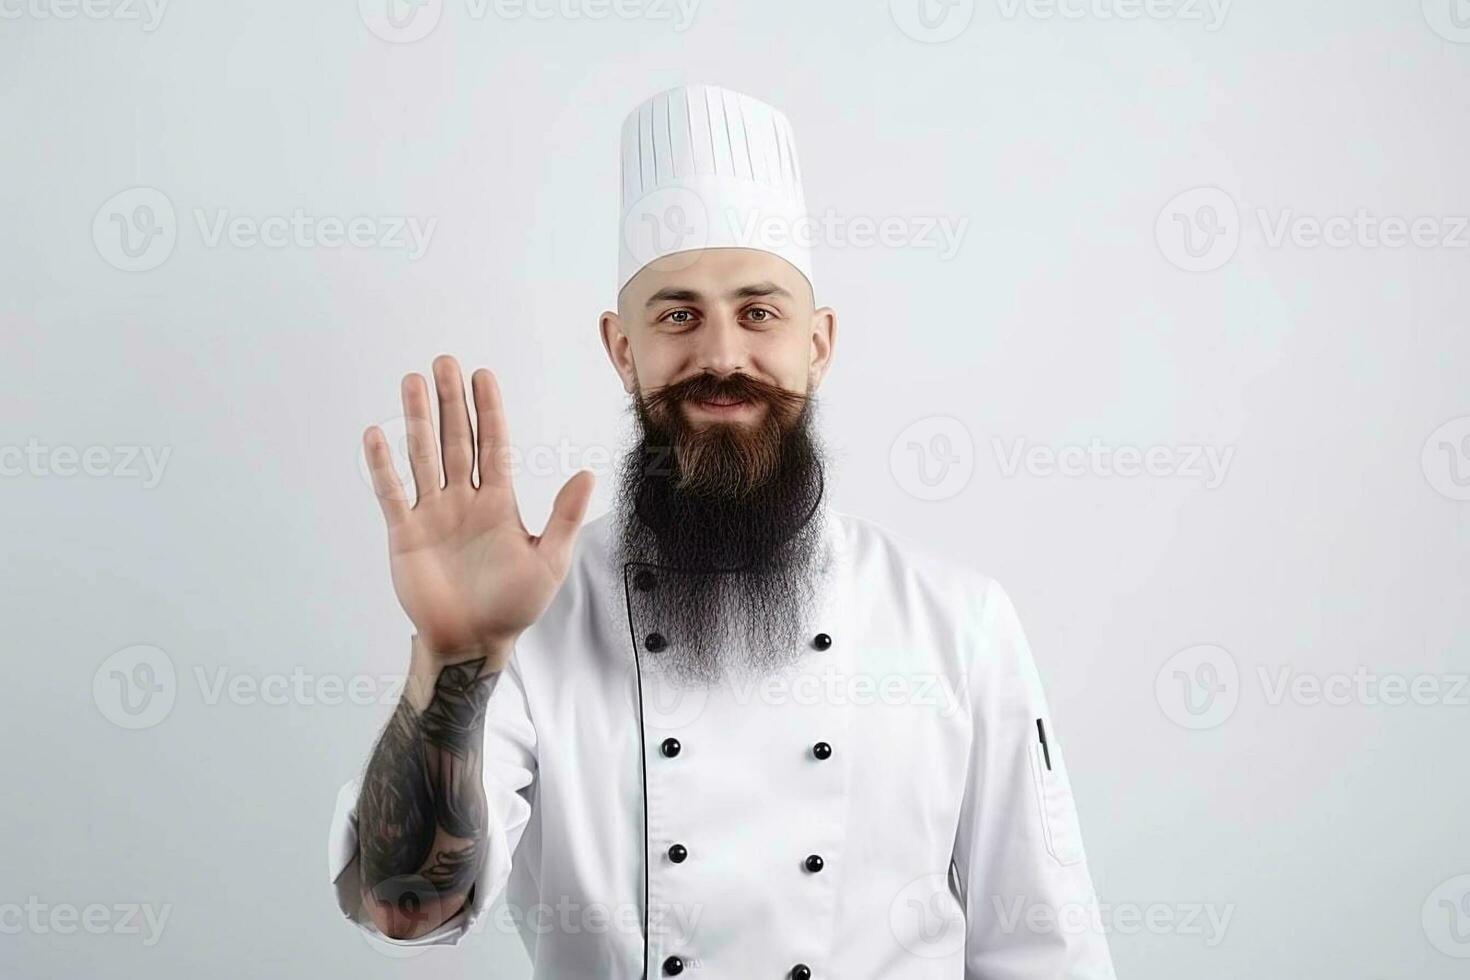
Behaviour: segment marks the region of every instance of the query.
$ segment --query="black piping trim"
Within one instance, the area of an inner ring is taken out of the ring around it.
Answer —
[[[643,801],[643,822],[644,840],[643,861],[644,883],[644,911],[643,915],[644,953],[643,980],[648,980],[649,940],[649,846],[647,768],[647,743],[645,731],[642,692],[641,663],[638,653],[638,645],[633,622],[629,576],[632,563],[624,563],[624,582],[625,606],[635,664],[635,682],[637,686],[637,694],[640,758],[640,773]]]

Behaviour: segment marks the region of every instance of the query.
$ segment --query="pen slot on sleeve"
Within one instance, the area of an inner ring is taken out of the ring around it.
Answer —
[[[1044,718],[1036,720],[1036,741],[1030,744],[1029,763],[1036,794],[1042,841],[1047,851],[1059,866],[1072,866],[1084,860],[1080,832],[1065,765],[1058,745],[1058,754],[1054,760]]]

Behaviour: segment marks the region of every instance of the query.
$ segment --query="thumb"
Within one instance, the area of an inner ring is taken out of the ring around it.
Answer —
[[[558,492],[545,528],[537,542],[537,547],[547,564],[559,578],[564,575],[570,562],[574,542],[586,512],[595,482],[595,477],[590,470],[580,470],[569,479]]]

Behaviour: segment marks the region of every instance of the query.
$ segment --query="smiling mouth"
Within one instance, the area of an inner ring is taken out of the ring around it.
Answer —
[[[688,403],[689,409],[697,413],[715,418],[728,417],[744,417],[757,402],[747,399],[738,399],[718,398],[713,400],[690,399]]]

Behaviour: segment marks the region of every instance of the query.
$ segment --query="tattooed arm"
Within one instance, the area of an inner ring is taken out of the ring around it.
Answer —
[[[457,913],[464,904],[483,863],[489,812],[482,781],[482,753],[486,707],[508,653],[491,651],[446,664],[444,658],[425,656],[416,640],[410,676],[400,703],[377,743],[364,776],[358,810],[359,851],[363,902],[378,929],[392,939],[411,939],[429,932]]]
[[[364,447],[374,490],[387,525],[391,577],[399,600],[416,629],[408,685],[396,711],[379,740],[362,781],[356,827],[361,898],[379,932],[395,940],[414,939],[434,930],[464,907],[490,849],[508,844],[506,827],[488,827],[490,807],[481,778],[487,702],[509,660],[515,639],[544,613],[565,578],[593,485],[591,472],[578,472],[558,492],[543,534],[533,536],[522,523],[512,484],[508,431],[494,375],[482,368],[472,375],[473,425],[458,363],[442,355],[433,362],[441,437],[436,447],[427,383],[417,373],[404,377],[401,388],[415,498],[406,492],[380,427],[364,432]]]

